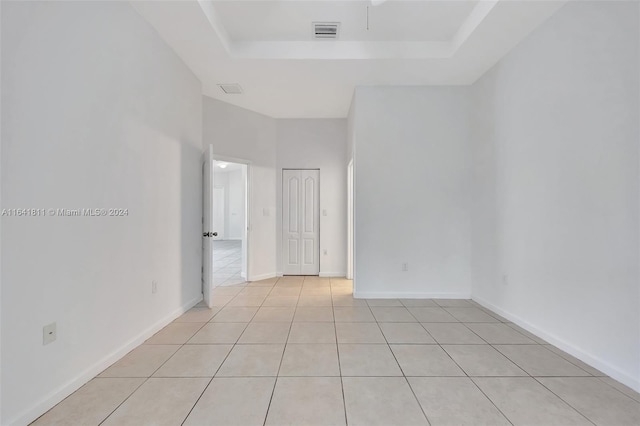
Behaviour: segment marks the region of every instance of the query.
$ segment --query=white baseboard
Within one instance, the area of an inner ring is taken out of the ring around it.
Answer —
[[[616,380],[639,392],[640,392],[640,379],[634,377],[630,375],[598,357],[591,354],[565,340],[558,337],[528,322],[520,317],[502,309],[495,305],[477,296],[473,296],[472,299],[479,304],[489,309],[546,341],[591,366],[601,371]]]
[[[354,293],[354,298],[373,299],[387,299],[391,298],[396,299],[470,299],[471,295],[467,293],[454,293],[432,292],[423,293],[421,292],[365,292],[356,290]]]
[[[319,277],[330,277],[343,278],[347,275],[346,274],[345,272],[320,272],[319,275]]]
[[[194,306],[202,300],[202,295],[200,295],[170,313],[114,351],[94,364],[66,383],[50,393],[32,406],[8,422],[9,425],[18,426],[28,425],[64,399],[103,371],[163,328],[168,324]]]
[[[267,274],[253,275],[252,275],[248,281],[257,281],[266,279],[273,278],[277,276],[276,273],[265,273]]]

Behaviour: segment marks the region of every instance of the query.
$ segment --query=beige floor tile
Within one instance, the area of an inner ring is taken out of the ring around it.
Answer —
[[[353,281],[349,279],[342,277],[331,277],[330,280],[332,286],[345,286],[352,287],[353,283]]]
[[[378,322],[417,322],[414,316],[404,307],[386,307],[371,307],[371,311]]]
[[[335,323],[338,343],[387,343],[377,323]]]
[[[275,278],[272,278],[261,280],[249,282],[246,285],[251,287],[254,286],[260,287],[261,286],[270,287],[274,286],[278,279],[279,278],[273,277]]]
[[[640,425],[640,403],[604,383],[596,378],[552,377],[554,378],[542,378],[538,379],[541,383],[590,420],[599,425]]]
[[[488,426],[511,425],[495,406],[478,388],[468,377],[411,377],[408,380],[429,421],[432,426],[449,425],[484,425]]]
[[[333,308],[329,306],[330,307],[303,306],[298,306],[295,313],[294,321],[307,322],[333,322]]]
[[[458,365],[470,376],[523,376],[527,374],[490,345],[444,345],[443,347]]]
[[[378,425],[382,426],[397,425],[429,425],[405,378],[395,377],[345,377],[343,381],[345,404],[348,424],[352,426],[373,426]]]
[[[75,392],[31,424],[37,426],[90,425],[97,425],[101,422],[144,382],[144,378],[94,378]]]
[[[306,286],[327,286],[327,287],[331,285],[331,279],[327,277],[307,276],[306,276],[303,284]]]
[[[231,300],[226,306],[233,307],[257,307],[261,306],[267,296],[248,296],[238,295]]]
[[[336,322],[375,322],[375,319],[368,306],[334,306],[334,316]]]
[[[271,288],[267,287],[255,286],[251,286],[253,287],[247,287],[240,291],[239,296],[254,297],[266,297],[271,292]]]
[[[435,341],[419,323],[410,323],[391,322],[387,323],[380,323],[379,325],[388,343],[401,343],[424,344],[435,344]]]
[[[403,306],[408,307],[436,307],[438,306],[433,299],[400,299],[401,302]]]
[[[213,322],[207,324],[196,333],[186,344],[235,344],[246,327],[248,323],[217,323]]]
[[[303,286],[300,295],[301,297],[305,296],[331,296],[331,291],[330,287],[313,287]]]
[[[221,308],[227,305],[235,296],[236,295],[214,295],[213,298],[212,306],[215,307]]]
[[[370,307],[403,307],[403,306],[399,299],[365,299],[367,303]]]
[[[589,421],[555,395],[532,378],[527,377],[515,378],[502,377],[492,378],[474,378],[473,380],[509,420],[515,425],[543,425],[548,426],[591,425]]]
[[[134,426],[147,425],[170,426],[179,425],[185,419],[205,388],[210,379],[204,378],[150,378],[137,390],[112,414],[106,420],[103,425],[107,426],[120,425],[129,425]]]
[[[193,308],[188,311],[184,314],[176,319],[174,322],[194,322],[198,323],[207,322],[221,309],[215,307],[211,309],[205,308]]]
[[[402,376],[402,372],[399,367],[392,352],[387,344],[338,344],[340,368],[343,376]]]
[[[334,294],[332,297],[332,301],[334,306],[345,306],[343,307],[351,306],[364,307],[368,307],[368,305],[364,299],[355,299],[350,295],[339,295]]]
[[[235,345],[218,372],[216,376],[225,377],[269,376],[276,376],[280,365],[284,348],[284,344],[253,344],[249,345]]]
[[[298,300],[298,295],[290,296],[277,296],[269,295],[265,300],[262,306],[265,307],[296,307]]]
[[[295,289],[299,292],[301,291],[302,287],[302,282],[284,281],[278,281],[274,287],[273,286],[273,290],[280,289]]]
[[[301,295],[298,302],[298,307],[303,306],[332,306],[332,297],[329,295]]]
[[[567,361],[558,355],[550,351],[543,345],[495,345],[494,347],[513,362],[532,376],[588,376],[588,373]]]
[[[206,324],[204,323],[190,323],[172,323],[168,325],[146,341],[145,344],[150,345],[157,344],[161,344],[165,345],[170,344],[184,344],[200,329]]]
[[[423,326],[439,344],[485,344],[487,343],[463,324],[457,323],[422,323]]]
[[[499,322],[499,320],[479,309],[474,307],[453,307],[449,308],[443,308],[458,320],[461,322],[467,322],[471,323],[480,322]]]
[[[292,283],[297,283],[302,284],[305,278],[305,276],[301,276],[289,275],[287,276],[283,276],[279,278],[277,283],[275,284]]]
[[[180,345],[141,345],[123,357],[99,375],[99,377],[149,377],[179,349]]]
[[[487,342],[491,344],[534,344],[534,341],[505,324],[499,323],[470,323],[466,326]]]
[[[255,322],[292,322],[295,311],[295,307],[268,307],[262,306],[257,312],[252,321]]]
[[[288,343],[336,343],[336,336],[334,323],[322,322],[294,322],[292,325],[288,340]]]
[[[633,399],[638,402],[640,402],[640,394],[629,387],[609,377],[599,377],[603,382],[611,386]]]
[[[599,377],[606,377],[606,374],[591,366],[571,355],[552,345],[545,345],[546,348],[568,361],[592,375]]]
[[[234,426],[263,426],[275,382],[275,378],[266,377],[236,378],[223,378],[215,377],[185,421],[184,426],[215,426],[219,425]]]
[[[349,287],[350,288],[344,287],[338,287],[332,286],[331,289],[331,294],[334,296],[338,296],[343,295],[341,296],[347,295],[351,296],[353,293],[352,289]]]
[[[505,323],[506,325],[510,327],[529,338],[535,342],[539,344],[548,344],[547,342],[539,337],[517,325],[512,323]]]
[[[455,322],[459,321],[456,319],[441,307],[412,307],[408,309],[413,316],[420,322],[448,323]]]
[[[230,351],[232,347],[231,345],[185,345],[180,348],[165,364],[157,370],[153,377],[213,377],[220,366]]]
[[[233,286],[215,287],[211,294],[215,297],[216,296],[230,296],[228,295],[234,296],[238,295],[245,287],[246,286],[239,285],[235,285]]]
[[[266,425],[303,425],[307,426],[318,425],[345,425],[345,417],[341,383],[340,378],[324,377],[278,377],[267,417]]]
[[[339,376],[340,373],[338,361],[337,344],[287,344],[280,369],[279,376]]]
[[[298,298],[300,294],[301,288],[299,287],[274,287],[269,295],[267,299],[274,297],[288,297],[292,298],[295,297],[297,303]]]
[[[258,309],[258,307],[231,307],[227,306],[220,311],[210,322],[247,322],[251,321]]]
[[[288,322],[252,322],[246,328],[238,341],[239,344],[273,343],[286,343],[291,324]]]
[[[391,345],[391,349],[405,376],[464,376],[465,374],[439,345]]]
[[[470,307],[474,306],[470,303],[470,300],[464,299],[434,299],[435,303],[439,306],[444,307]]]

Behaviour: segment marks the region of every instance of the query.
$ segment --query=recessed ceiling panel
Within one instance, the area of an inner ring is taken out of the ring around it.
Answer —
[[[390,0],[377,6],[372,6],[371,1],[213,1],[214,7],[231,41],[245,42],[252,41],[307,41],[313,39],[312,22],[340,22],[340,41],[450,41],[478,2],[457,0],[439,1],[424,0],[412,1]]]

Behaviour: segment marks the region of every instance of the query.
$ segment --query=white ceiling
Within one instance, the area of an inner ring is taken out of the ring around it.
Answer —
[[[340,40],[359,41],[447,41],[451,39],[476,5],[478,1],[390,1],[375,7],[369,7],[369,30],[367,30],[367,5],[371,6],[370,2],[354,1],[215,1],[214,6],[230,39],[236,41],[307,41],[312,39],[311,22],[338,22],[343,23],[340,33]]]
[[[276,118],[319,118],[346,117],[355,86],[386,85],[470,85],[562,5],[564,1],[509,0],[473,1],[391,0],[374,7],[369,0],[257,1],[234,0],[230,1],[133,1],[134,6],[186,63],[202,82],[205,95]],[[339,40],[313,40],[311,30],[313,21],[341,22]],[[239,83],[243,88],[242,95],[227,95],[217,85],[221,83]],[[369,30],[367,30],[367,7],[369,11]]]

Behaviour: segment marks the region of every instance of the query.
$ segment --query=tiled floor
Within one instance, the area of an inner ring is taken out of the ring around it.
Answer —
[[[467,300],[354,300],[350,280],[288,277],[216,289],[217,308],[195,307],[141,345],[39,419],[35,424],[110,425],[428,425],[556,425],[593,424],[619,426],[640,424],[640,395],[486,309]]]
[[[214,260],[213,279],[215,285],[226,286],[243,283],[246,281],[241,277],[242,262],[242,240],[213,240],[213,252]]]

